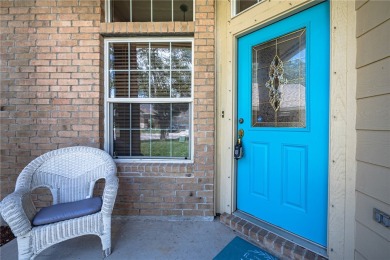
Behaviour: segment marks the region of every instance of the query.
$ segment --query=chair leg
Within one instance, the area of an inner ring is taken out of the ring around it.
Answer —
[[[105,258],[111,254],[111,232],[104,234],[100,236],[100,237],[102,244],[103,254]]]
[[[111,253],[111,248],[105,248],[107,249],[103,250],[103,256],[104,258],[109,256]]]
[[[30,234],[26,235],[28,236],[21,237],[17,237],[18,255],[18,259],[21,260],[29,260],[34,258],[33,255],[32,243]]]

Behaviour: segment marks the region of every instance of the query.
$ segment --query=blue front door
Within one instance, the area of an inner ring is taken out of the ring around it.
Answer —
[[[294,234],[326,247],[327,239],[328,144],[329,112],[329,3],[325,2],[244,36],[238,39],[238,117],[237,130],[244,130],[242,140],[244,155],[237,163],[237,209]]]

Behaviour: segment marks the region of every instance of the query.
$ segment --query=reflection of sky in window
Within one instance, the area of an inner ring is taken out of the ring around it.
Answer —
[[[289,61],[295,60],[296,59],[300,59],[304,60],[305,59],[306,49],[303,49],[301,50],[289,59]]]

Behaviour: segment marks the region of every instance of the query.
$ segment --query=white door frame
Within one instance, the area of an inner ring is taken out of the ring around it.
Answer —
[[[356,72],[355,68],[356,42],[355,30],[356,24],[355,4],[353,0],[331,0],[330,15],[331,40],[330,47],[330,110],[329,179],[328,206],[328,254],[330,259],[354,259],[354,241],[355,183],[356,163],[355,159],[356,147],[356,133],[355,129],[356,113],[355,95],[356,91]],[[230,213],[236,211],[236,196],[235,183],[236,163],[233,157],[233,150],[237,126],[236,108],[237,104],[236,99],[236,39],[241,36],[322,2],[322,0],[266,1],[260,3],[232,18],[230,1],[217,1],[216,6],[217,21],[216,26],[217,33],[216,48],[217,91],[217,147],[216,151],[217,165],[217,177],[216,200],[217,212],[221,213],[225,212]]]

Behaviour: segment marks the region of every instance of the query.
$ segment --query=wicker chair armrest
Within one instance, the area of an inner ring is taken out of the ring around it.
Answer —
[[[107,215],[111,215],[114,205],[116,197],[119,184],[119,179],[115,176],[108,176],[105,181],[105,185],[103,193],[103,198],[102,213]]]
[[[10,194],[4,198],[0,205],[0,212],[3,218],[8,224],[16,237],[24,235],[30,231],[32,227],[31,222],[37,211],[33,203],[31,198],[31,194],[30,190],[24,189],[19,189]]]

